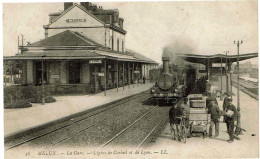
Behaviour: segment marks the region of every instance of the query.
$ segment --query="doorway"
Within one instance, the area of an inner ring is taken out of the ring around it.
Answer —
[[[80,62],[70,62],[68,63],[69,79],[69,84],[76,84],[80,83]]]
[[[38,85],[42,85],[42,62],[41,61],[37,61],[35,64],[35,78],[36,76],[35,80],[35,84]],[[43,63],[44,65],[43,80],[46,84],[47,81],[47,66],[46,68],[47,64],[45,63]]]

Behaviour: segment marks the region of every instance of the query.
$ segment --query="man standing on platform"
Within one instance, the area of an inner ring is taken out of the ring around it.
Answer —
[[[228,97],[230,97],[228,93],[225,92],[224,95],[225,95],[223,103],[223,111],[226,112],[226,110],[228,103]],[[226,118],[224,115],[223,122],[225,122]],[[227,131],[228,133],[228,125],[226,122]]]
[[[225,114],[226,120],[225,122],[227,123],[228,129],[229,138],[231,139],[227,140],[230,144],[231,143],[234,141],[234,122],[237,117],[237,111],[236,107],[232,104],[232,100],[231,97],[228,97],[228,103]]]
[[[188,100],[189,99],[185,97],[184,100],[183,104],[181,105],[183,109],[183,116],[185,116],[185,127],[186,127],[188,131],[186,132],[189,132],[189,123],[190,109],[189,105],[187,104]]]
[[[215,101],[216,104],[218,105],[218,104],[217,100],[215,96],[210,93],[212,92],[208,92],[208,97],[206,99],[206,107],[208,110],[211,104],[211,101]]]
[[[228,93],[225,92],[224,95],[223,108],[223,110],[224,112],[228,104],[228,97],[229,97]]]
[[[212,137],[212,128],[215,124],[215,137],[218,137],[219,133],[219,120],[220,116],[221,116],[219,107],[214,100],[209,101],[211,102],[211,104],[208,111],[211,116],[211,119],[209,131],[209,137]]]

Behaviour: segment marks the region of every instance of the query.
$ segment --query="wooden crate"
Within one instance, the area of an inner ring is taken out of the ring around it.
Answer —
[[[202,94],[190,94],[190,96],[189,94],[187,98],[190,100],[202,100],[203,98]]]
[[[206,101],[204,100],[190,100],[190,107],[193,108],[205,108],[206,106]]]

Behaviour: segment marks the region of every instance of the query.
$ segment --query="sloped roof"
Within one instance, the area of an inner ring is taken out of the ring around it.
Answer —
[[[60,33],[39,41],[31,44],[31,46],[101,46],[101,45],[88,38],[77,32],[69,31],[71,30],[67,30],[65,31]]]
[[[208,62],[208,60],[213,63],[221,63],[221,58],[223,63],[224,63],[226,58],[227,58],[228,62],[236,62],[237,60],[238,55],[227,55],[227,56],[222,54],[208,55],[204,55],[186,54],[179,54],[178,56],[189,62],[196,63],[207,64]],[[239,61],[240,61],[252,58],[258,57],[258,53],[250,53],[246,54],[240,54],[239,57]]]
[[[142,62],[153,63],[157,63],[155,61],[145,56],[130,49],[126,49],[126,52],[130,53],[137,59]]]
[[[46,50],[42,51],[24,51],[24,53],[23,54],[19,54],[15,56],[8,56],[3,58],[6,60],[26,60],[30,59],[37,60],[41,60],[44,56],[44,59],[61,60],[70,59],[74,60],[79,59],[92,59],[101,58],[105,58],[105,56],[101,55],[90,50],[72,50],[74,51],[68,50]]]

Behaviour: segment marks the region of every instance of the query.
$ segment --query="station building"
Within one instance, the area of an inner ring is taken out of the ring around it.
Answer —
[[[126,49],[126,41],[125,37],[127,33],[123,26],[124,19],[119,17],[119,12],[117,9],[111,10],[106,10],[88,2],[81,2],[80,4],[69,2],[64,3],[64,11],[56,13],[49,14],[49,24],[42,27],[45,29],[45,39],[33,43],[26,46],[19,46],[21,52],[15,56],[4,57],[4,60],[20,60],[22,67],[22,85],[42,85],[42,80],[51,92],[60,87],[64,89],[73,89],[77,91],[89,92],[94,90],[96,92],[112,88],[133,84],[141,81],[144,77],[149,78],[149,70],[159,65],[154,61],[134,51]]]

